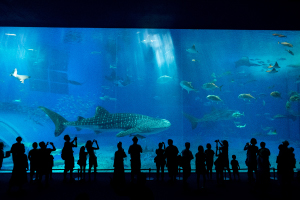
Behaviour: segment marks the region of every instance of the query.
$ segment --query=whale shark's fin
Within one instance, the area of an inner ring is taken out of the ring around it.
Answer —
[[[135,133],[140,132],[138,128],[135,127],[133,128],[119,132],[116,136],[117,137],[122,137],[127,135],[131,135]]]
[[[48,115],[55,125],[55,134],[56,138],[58,136],[65,130],[66,126],[63,125],[63,123],[68,122],[65,118],[51,110],[45,107],[41,106],[38,107],[42,110]]]
[[[192,126],[192,129],[195,129],[196,128],[199,121],[199,119],[195,118],[195,117],[183,112],[183,114],[190,122]]]
[[[100,106],[99,105],[96,109],[96,112],[94,117],[101,117],[99,116],[104,117],[105,117],[111,114],[104,108]]]

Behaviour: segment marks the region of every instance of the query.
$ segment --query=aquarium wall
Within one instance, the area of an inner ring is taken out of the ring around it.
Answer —
[[[229,157],[236,155],[241,167],[245,169],[246,152],[243,147],[254,137],[259,143],[264,141],[271,152],[270,160],[272,167],[276,167],[276,157],[278,153],[278,145],[287,140],[294,149],[298,167],[300,152],[299,117],[300,45],[300,31],[256,30],[186,30],[147,29],[51,28],[0,27],[0,95],[0,140],[5,144],[4,151],[9,151],[17,136],[22,136],[28,154],[33,142],[53,142],[57,150],[53,152],[55,168],[61,169],[65,166],[60,154],[64,143],[63,136],[69,134],[71,138],[78,137],[78,147],[73,150],[77,161],[80,147],[85,145],[86,141],[97,139],[100,149],[96,151],[99,169],[112,169],[114,156],[119,140],[127,154],[133,136],[137,136],[143,149],[141,156],[142,169],[155,168],[154,158],[158,143],[172,139],[180,152],[184,149],[185,142],[190,142],[192,154],[196,153],[199,145],[210,143],[215,151],[215,140],[227,140],[229,144]],[[12,157],[4,159],[3,169],[12,169]],[[130,168],[130,157],[124,160],[125,168]],[[192,159],[192,169],[196,162]]]

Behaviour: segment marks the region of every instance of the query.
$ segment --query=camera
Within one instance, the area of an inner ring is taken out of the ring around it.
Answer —
[[[219,142],[219,140],[215,140],[215,142]]]
[[[74,140],[77,140],[77,137],[75,137]]]

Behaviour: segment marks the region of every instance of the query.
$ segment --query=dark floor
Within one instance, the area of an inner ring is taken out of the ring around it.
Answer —
[[[168,175],[165,182],[158,182],[154,180],[148,180],[146,183],[146,189],[142,190],[141,188],[137,189],[139,195],[137,199],[144,200],[151,196],[151,190],[155,199],[173,199],[210,199],[239,199],[239,200],[263,198],[266,199],[271,199],[291,198],[295,195],[299,196],[300,183],[295,180],[294,179],[292,187],[287,190],[282,190],[277,180],[271,180],[270,184],[267,190],[263,191],[261,187],[256,186],[247,182],[247,177],[246,173],[240,173],[241,181],[225,181],[225,186],[217,186],[214,173],[212,181],[207,181],[206,188],[204,189],[197,190],[196,183],[196,175],[192,174],[188,181],[190,186],[187,190],[183,188],[182,180],[177,180],[175,184],[168,183]],[[59,173],[53,175],[53,179],[50,183],[50,187],[41,189],[35,184],[26,183],[20,193],[16,187],[9,193],[7,194],[8,184],[11,174],[7,173],[0,173],[0,200],[13,199],[29,199],[33,200],[60,199],[66,199],[75,200],[78,195],[85,192],[91,200],[102,199],[132,199],[129,192],[133,191],[134,185],[129,182],[130,178],[130,174],[126,174],[126,184],[118,194],[114,190],[110,184],[110,178],[113,175],[109,173],[101,173],[97,174],[97,181],[85,182],[76,181],[71,183],[62,181],[63,175]],[[151,174],[151,178],[155,178],[155,174]],[[76,173],[74,177],[78,177]]]

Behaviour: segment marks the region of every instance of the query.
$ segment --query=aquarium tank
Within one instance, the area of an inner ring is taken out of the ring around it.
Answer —
[[[206,148],[207,143],[211,144],[215,152],[216,146],[215,140],[227,140],[229,144],[229,160],[235,154],[240,164],[241,168],[245,168],[246,152],[243,147],[252,138],[256,138],[259,145],[262,140],[271,151],[270,161],[272,167],[277,167],[276,160],[279,151],[278,146],[287,139],[294,151],[299,168],[300,143],[299,124],[300,109],[299,105],[300,97],[299,85],[300,81],[300,31],[258,30],[223,30],[135,29],[74,28],[0,27],[0,80],[1,84],[0,111],[0,140],[5,144],[4,151],[9,151],[18,136],[22,137],[27,153],[32,147],[33,142],[53,142],[57,150],[53,152],[55,169],[64,169],[64,161],[60,158],[65,134],[78,138],[78,147],[74,149],[75,164],[77,163],[79,150],[89,140],[97,139],[100,149],[95,151],[98,161],[98,169],[113,169],[114,153],[117,149],[117,143],[121,141],[126,154],[134,136],[138,137],[138,144],[142,145],[141,164],[142,169],[155,169],[154,156],[159,143],[172,139],[180,152],[185,148],[185,142],[191,142],[191,151],[195,155],[200,144]],[[4,159],[3,169],[12,169],[12,157]],[[124,160],[125,169],[130,169],[130,156]],[[192,168],[195,168],[195,160],[191,160]]]

